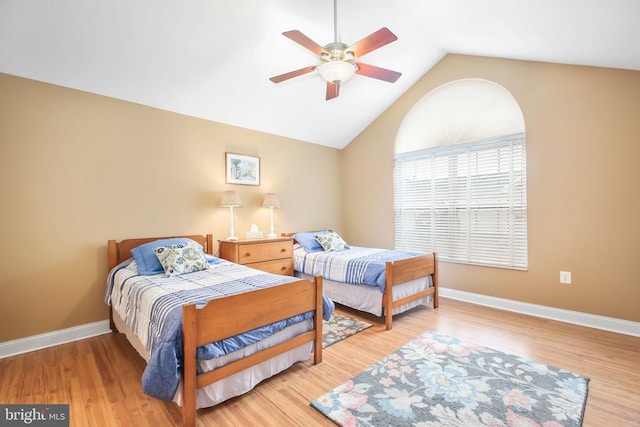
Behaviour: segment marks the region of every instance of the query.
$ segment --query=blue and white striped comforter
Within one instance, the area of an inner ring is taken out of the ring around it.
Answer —
[[[363,284],[371,286],[378,286],[383,293],[385,289],[385,262],[409,258],[421,254],[416,252],[401,251],[351,246],[348,250],[329,252],[307,252],[297,244],[294,250],[294,270],[314,276],[320,275],[329,280],[355,284]]]
[[[142,377],[144,392],[158,398],[169,401],[173,399],[179,383],[182,360],[182,305],[191,302],[204,305],[208,300],[298,280],[293,277],[270,274],[226,261],[211,265],[207,270],[171,277],[161,275],[145,276],[138,275],[135,261],[129,259],[113,269],[109,275],[105,300],[120,316],[137,336],[151,356]],[[293,324],[309,318],[314,314],[309,312],[198,348],[196,358],[208,360],[225,355],[259,341]],[[323,318],[330,319],[334,306],[330,299],[323,297]]]

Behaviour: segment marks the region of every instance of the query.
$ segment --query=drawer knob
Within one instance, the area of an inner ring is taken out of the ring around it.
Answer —
[[[283,252],[286,252],[286,248],[282,248],[281,251],[281,252],[285,253]]]
[[[252,255],[250,254],[252,253],[248,252],[244,255],[248,257]]]

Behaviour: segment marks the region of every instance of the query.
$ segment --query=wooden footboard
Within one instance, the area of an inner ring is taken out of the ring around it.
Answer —
[[[438,270],[437,254],[435,253],[394,261],[386,262],[386,278],[385,291],[383,295],[383,304],[386,329],[389,330],[392,328],[393,309],[409,302],[431,295],[433,298],[433,307],[437,309],[439,304],[438,297]],[[408,281],[423,277],[432,275],[432,287],[419,292],[393,301],[393,287]]]
[[[304,280],[243,293],[209,301],[206,306],[197,309],[194,303],[183,306],[183,339],[184,345],[183,392],[184,399],[182,411],[184,427],[191,427],[195,425],[196,413],[196,390],[224,378],[309,342],[314,342],[314,364],[322,362],[322,278],[317,276],[314,283]],[[200,346],[242,333],[286,318],[313,310],[315,310],[313,330],[206,373],[196,374],[196,349]]]

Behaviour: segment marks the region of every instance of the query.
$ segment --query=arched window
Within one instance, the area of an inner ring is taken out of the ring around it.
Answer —
[[[414,106],[404,119],[396,138],[394,169],[394,216],[395,248],[401,250],[437,251],[441,260],[445,261],[523,269],[528,267],[527,249],[526,154],[524,120],[519,106],[511,94],[500,85],[481,79],[464,79],[448,83],[431,91]]]

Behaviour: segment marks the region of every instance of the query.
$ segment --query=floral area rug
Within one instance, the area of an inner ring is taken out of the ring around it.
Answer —
[[[339,425],[344,426],[417,426],[421,427],[486,426],[538,426],[542,427],[581,426],[587,397],[588,377],[462,341],[453,337],[428,331],[355,377],[311,402],[311,406]]]
[[[334,311],[333,315],[329,321],[323,321],[323,349],[350,336],[362,331],[372,326],[371,324]]]

